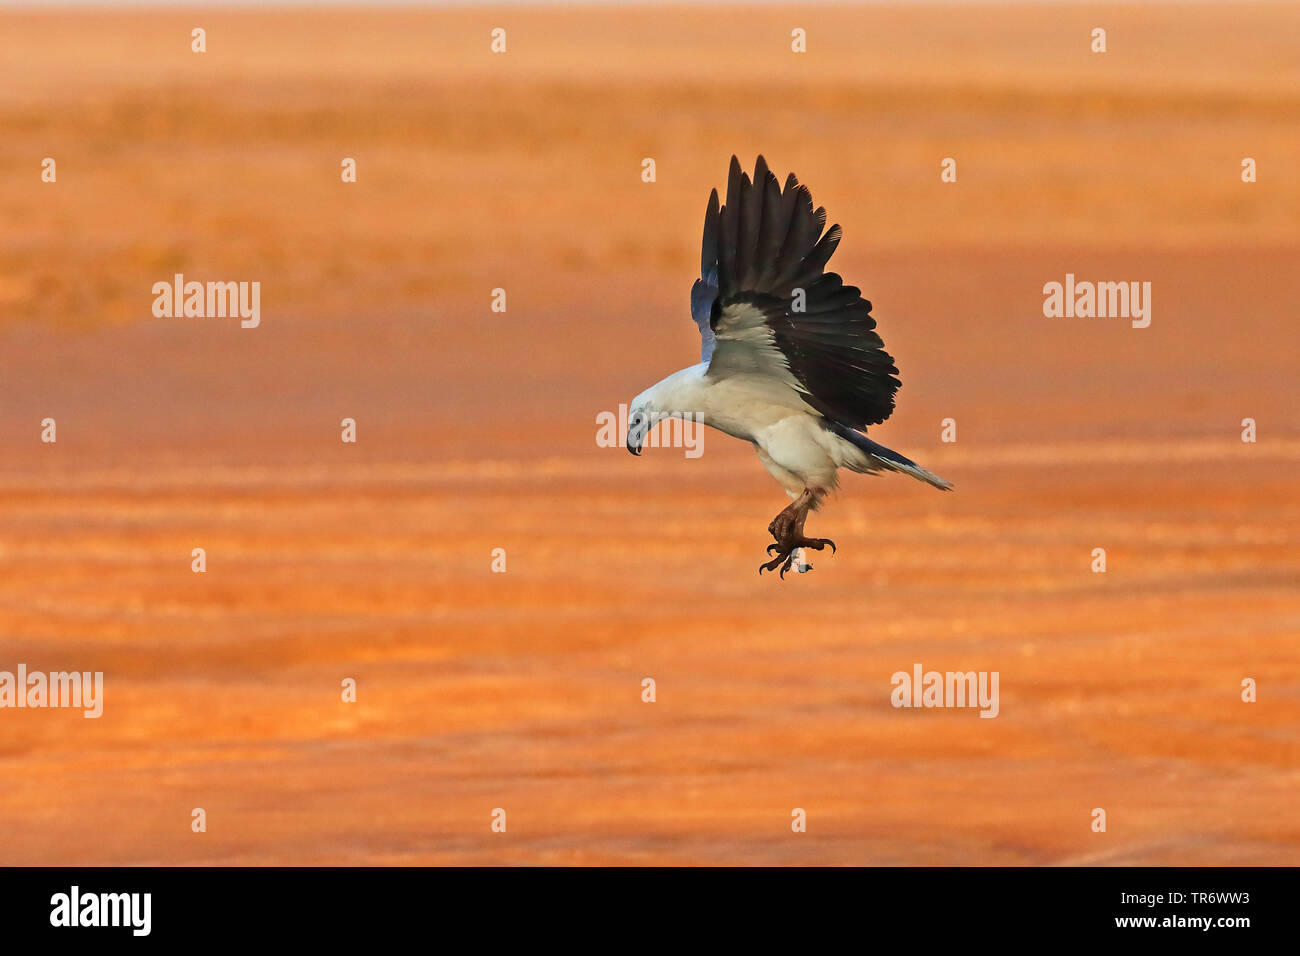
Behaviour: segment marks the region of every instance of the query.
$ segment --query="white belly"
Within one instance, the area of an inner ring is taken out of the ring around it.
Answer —
[[[838,462],[829,443],[839,440],[829,433],[810,415],[790,416],[762,430],[753,441],[764,466],[792,497],[796,497],[806,489],[812,490],[819,496],[836,488]]]
[[[707,377],[707,362],[676,373],[660,385],[670,385],[669,407],[676,413],[690,412],[700,417],[706,425],[753,444],[764,466],[794,498],[808,488],[820,494],[836,487],[836,472],[854,452],[852,446],[820,425],[820,417],[790,385],[768,375],[732,374],[716,379]]]
[[[734,437],[749,441],[754,445],[764,466],[791,495],[797,497],[806,487],[823,493],[836,487],[836,471],[840,464],[839,439],[821,426],[817,415],[788,388],[767,378],[737,376],[708,384],[702,415],[706,424]]]

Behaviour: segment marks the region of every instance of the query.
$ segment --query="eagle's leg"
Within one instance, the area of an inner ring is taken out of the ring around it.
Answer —
[[[775,553],[776,557],[760,566],[759,573],[778,569],[782,578],[792,565],[795,551],[801,548],[820,550],[829,545],[834,553],[837,546],[829,539],[803,537],[803,528],[808,512],[819,502],[819,497],[806,488],[800,496],[774,518],[768,527],[776,542],[767,547],[768,554]]]

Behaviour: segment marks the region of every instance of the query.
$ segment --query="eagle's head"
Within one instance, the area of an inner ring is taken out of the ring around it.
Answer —
[[[628,451],[634,455],[640,455],[646,437],[650,429],[655,422],[655,410],[646,397],[644,392],[634,399],[629,409],[626,445]]]

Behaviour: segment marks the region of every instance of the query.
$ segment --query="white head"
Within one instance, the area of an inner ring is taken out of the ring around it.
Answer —
[[[658,405],[656,393],[660,386],[656,385],[644,391],[635,397],[629,407],[626,447],[631,454],[639,456],[647,435],[652,427],[665,417]]]
[[[702,407],[705,376],[709,363],[701,363],[674,373],[645,390],[634,398],[629,408],[628,430],[626,444],[632,454],[639,455],[648,433],[659,421],[678,416],[702,422]]]

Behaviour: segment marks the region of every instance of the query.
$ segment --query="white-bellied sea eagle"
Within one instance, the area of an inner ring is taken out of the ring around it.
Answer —
[[[701,277],[692,287],[691,308],[702,337],[701,362],[672,374],[635,397],[629,412],[627,450],[638,455],[649,429],[667,417],[686,416],[754,445],[761,463],[794,500],[768,525],[775,542],[767,547],[771,559],[758,569],[788,571],[798,548],[836,548],[829,539],[803,537],[805,518],[836,485],[839,467],[862,473],[892,471],[906,474],[946,491],[953,485],[862,434],[862,429],[885,421],[893,411],[898,371],[875,329],[871,303],[825,268],[842,235],[838,224],[825,231],[826,211],[814,207],[809,190],[791,173],[782,189],[760,155],[752,182],[732,156],[725,205],[720,206],[716,188],[710,195],[703,231]]]

